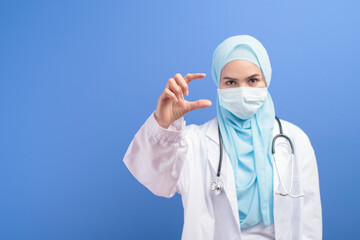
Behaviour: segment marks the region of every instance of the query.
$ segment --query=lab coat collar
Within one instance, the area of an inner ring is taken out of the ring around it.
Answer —
[[[205,133],[207,137],[208,137],[216,143],[219,144],[218,126],[218,121],[217,117],[216,117],[209,121],[209,123],[208,128]]]

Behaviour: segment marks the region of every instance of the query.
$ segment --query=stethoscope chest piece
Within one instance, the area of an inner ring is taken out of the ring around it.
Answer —
[[[220,177],[216,177],[216,179],[213,183],[212,181],[211,187],[211,191],[214,191],[216,195],[222,194],[221,193],[224,187],[224,184]]]

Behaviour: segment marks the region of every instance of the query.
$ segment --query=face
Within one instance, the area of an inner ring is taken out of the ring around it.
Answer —
[[[255,87],[262,88],[266,87],[266,82],[261,69],[255,64],[245,60],[233,60],[228,63],[222,68],[220,80],[219,88],[223,89],[225,88],[248,87]]]

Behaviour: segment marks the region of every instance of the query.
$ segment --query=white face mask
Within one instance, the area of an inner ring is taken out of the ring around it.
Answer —
[[[220,105],[238,117],[244,120],[249,118],[254,115],[267,99],[267,87],[263,88],[249,87],[236,87],[238,88],[217,89],[218,93],[219,101]]]

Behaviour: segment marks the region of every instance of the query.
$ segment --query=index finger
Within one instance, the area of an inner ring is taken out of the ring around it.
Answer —
[[[204,73],[192,73],[194,74],[188,73],[184,78],[184,79],[188,84],[193,80],[203,78],[207,75]]]

